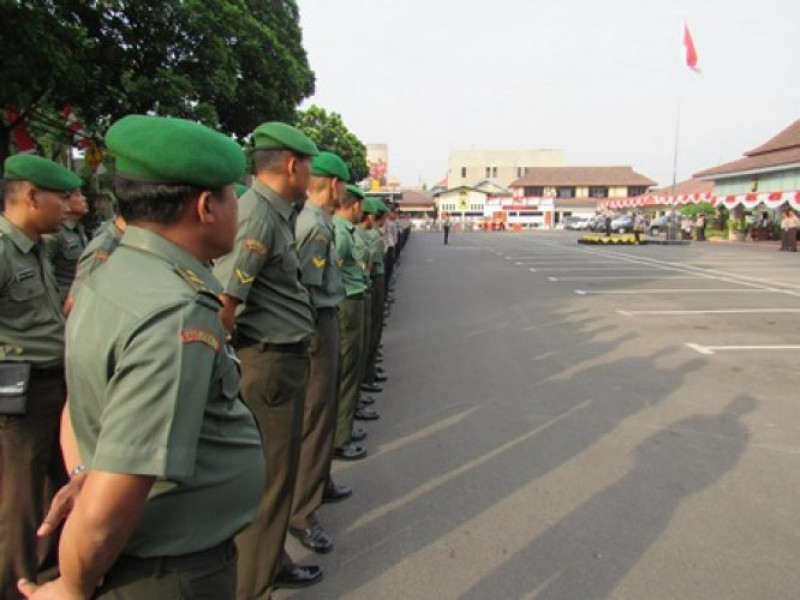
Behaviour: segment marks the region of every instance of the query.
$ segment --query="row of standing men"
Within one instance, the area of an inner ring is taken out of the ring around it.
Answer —
[[[192,122],[131,115],[111,126],[105,141],[116,158],[115,194],[121,213],[89,242],[77,221],[86,208],[73,173],[36,156],[14,156],[5,161],[4,213],[0,224],[0,376],[23,385],[1,386],[0,399],[0,592],[3,597],[166,597],[177,585],[188,598],[269,598],[274,588],[315,584],[323,575],[317,566],[297,566],[284,549],[287,531],[315,553],[334,549],[317,515],[321,504],[346,499],[353,491],[331,480],[331,459],[357,460],[367,456],[362,441],[367,433],[353,421],[379,418],[364,390],[377,393],[386,377],[379,366],[381,333],[392,270],[410,230],[394,211],[348,184],[350,170],[338,156],[319,150],[302,132],[282,123],[267,123],[253,131],[253,181],[237,200],[232,183],[243,178],[245,158],[234,141]],[[40,534],[55,532],[66,518],[58,547],[60,578],[36,588],[37,573],[53,559],[54,540],[35,539],[49,493],[60,487]]]

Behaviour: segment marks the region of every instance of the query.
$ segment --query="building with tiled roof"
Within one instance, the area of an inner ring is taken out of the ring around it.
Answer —
[[[594,198],[631,197],[643,194],[657,183],[651,179],[634,171],[631,166],[611,166],[609,167],[539,167],[529,169],[524,176],[512,182],[509,186],[516,197],[552,197],[564,199],[571,198]]]
[[[799,119],[765,143],[745,153],[744,157],[697,173],[693,177],[714,182],[714,193],[718,196],[725,196],[765,192],[766,193],[786,192],[800,190],[800,121]]]

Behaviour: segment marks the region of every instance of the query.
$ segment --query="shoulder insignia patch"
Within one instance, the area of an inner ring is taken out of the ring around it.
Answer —
[[[237,268],[235,272],[238,280],[243,285],[249,285],[254,281],[254,277],[249,275],[249,274],[242,270]]]
[[[344,260],[343,258],[338,258],[336,262],[337,262],[337,266],[340,268],[342,267]]]
[[[327,262],[325,258],[321,257],[315,257],[312,257],[312,261],[315,267],[318,268],[323,268]]]
[[[367,270],[367,263],[362,261],[361,264],[362,271],[363,270]]]
[[[200,328],[185,328],[180,333],[180,339],[183,344],[194,343],[201,343],[211,348],[216,352],[220,350],[221,343],[217,336],[209,330]]]
[[[267,254],[267,249],[266,245],[259,240],[252,238],[248,238],[243,242],[246,248],[253,253],[258,255],[263,256]]]

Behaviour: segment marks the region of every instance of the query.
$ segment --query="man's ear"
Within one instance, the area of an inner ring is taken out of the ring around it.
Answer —
[[[201,223],[208,224],[214,223],[216,219],[215,212],[215,205],[213,196],[210,191],[204,190],[199,195],[197,199],[196,208],[197,216]]]

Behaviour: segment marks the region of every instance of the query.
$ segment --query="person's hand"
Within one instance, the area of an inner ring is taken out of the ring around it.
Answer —
[[[25,579],[19,579],[17,586],[18,590],[26,599],[39,600],[86,600],[90,597],[68,589],[60,578],[39,586]]]
[[[37,536],[41,537],[45,537],[52,534],[58,527],[70,514],[81,491],[86,478],[86,473],[82,472],[74,477],[55,494],[49,509],[42,523],[37,531]]]

